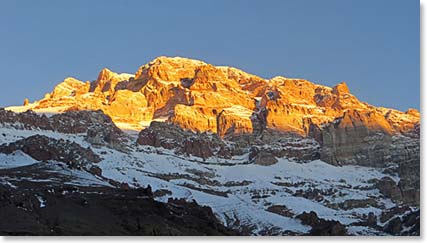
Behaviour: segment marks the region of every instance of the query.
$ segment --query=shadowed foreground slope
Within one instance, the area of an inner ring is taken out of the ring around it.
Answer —
[[[203,207],[194,202],[188,202],[171,199],[166,203],[155,201],[150,188],[144,189],[117,189],[105,186],[80,186],[72,185],[62,182],[72,179],[53,173],[47,174],[41,166],[29,166],[16,169],[0,170],[0,174],[12,177],[16,175],[32,177],[32,173],[40,173],[39,179],[23,180],[7,185],[0,185],[0,235],[18,236],[33,235],[59,235],[63,236],[84,235],[145,235],[149,236],[160,235],[168,236],[175,235],[187,236],[196,235],[235,235],[239,233],[228,229],[219,223],[209,207]],[[56,178],[59,183],[43,182],[43,172],[51,180]]]

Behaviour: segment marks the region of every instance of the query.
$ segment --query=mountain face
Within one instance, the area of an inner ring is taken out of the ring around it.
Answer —
[[[327,234],[332,235],[419,235],[420,151],[420,113],[412,108],[405,112],[370,105],[357,99],[343,82],[331,88],[301,79],[278,77],[267,80],[232,67],[214,66],[200,61],[183,58],[159,57],[138,69],[134,75],[103,69],[96,80],[84,82],[68,77],[42,99],[31,103],[26,99],[23,106],[10,107],[0,110],[0,160],[6,174],[19,168],[27,173],[45,162],[45,170],[63,163],[71,171],[80,171],[95,181],[100,180],[108,187],[130,189],[149,185],[154,189],[154,199],[167,203],[169,197],[196,200],[199,204],[211,207],[217,218],[226,227],[240,234],[279,235]],[[79,177],[67,182],[73,184],[83,178]],[[15,178],[7,182],[22,181]],[[36,183],[29,176],[26,180]]]

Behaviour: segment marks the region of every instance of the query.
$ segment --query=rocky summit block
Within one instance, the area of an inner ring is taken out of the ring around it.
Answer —
[[[254,114],[258,114],[261,110],[265,110],[263,127],[283,132],[290,132],[305,136],[309,135],[311,125],[323,126],[342,116],[349,110],[358,110],[365,113],[377,110],[380,116],[372,118],[386,127],[384,121],[390,125],[386,129],[392,133],[405,131],[419,121],[419,112],[412,109],[405,113],[390,109],[374,107],[359,100],[351,94],[347,84],[343,82],[332,88],[301,79],[294,79],[279,76],[266,80],[238,69],[230,67],[214,66],[201,61],[177,57],[159,57],[140,67],[135,74],[119,74],[107,69],[101,70],[97,79],[91,82],[82,82],[73,78],[67,78],[43,99],[27,105],[21,109],[42,110],[54,108],[58,111],[74,110],[101,110],[110,116],[117,125],[138,130],[143,128],[153,120],[160,119],[168,120],[187,129],[200,132],[209,131],[217,133],[222,137],[229,134],[253,133],[257,129],[251,121]]]

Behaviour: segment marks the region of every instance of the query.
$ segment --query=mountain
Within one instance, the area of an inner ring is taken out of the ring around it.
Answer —
[[[306,80],[277,77],[267,80],[231,67],[218,67],[199,61],[183,58],[159,57],[138,69],[135,75],[114,73],[108,69],[103,69],[94,82],[84,82],[71,78],[67,78],[55,87],[53,92],[46,94],[45,98],[23,107],[9,108],[13,110],[24,110],[29,109],[41,112],[59,112],[71,110],[101,110],[112,118],[119,127],[139,130],[146,127],[153,120],[167,120],[184,128],[196,131],[210,131],[218,134],[222,137],[228,133],[237,134],[253,132],[259,128],[252,124],[252,116],[264,109],[269,113],[264,117],[266,127],[283,132],[289,132],[307,136],[311,125],[317,126],[331,122],[345,113],[355,110],[367,114],[377,114],[384,117],[390,125],[383,127],[388,133],[407,132],[419,121],[419,113],[412,109],[405,113],[390,109],[375,107],[360,101],[350,93],[346,83],[341,83],[332,88],[312,83]],[[369,124],[375,127],[379,124]],[[373,123],[382,121],[374,120]]]
[[[68,170],[85,175],[67,179],[67,183],[82,186],[81,180],[95,181],[108,188],[131,190],[150,185],[154,192],[152,198],[159,202],[168,203],[169,198],[181,198],[187,201],[195,200],[198,204],[211,207],[217,220],[230,231],[216,227],[216,234],[287,235],[323,234],[332,235],[419,235],[420,169],[420,113],[413,108],[405,112],[371,105],[352,95],[346,83],[342,82],[331,88],[302,79],[277,77],[267,80],[232,67],[214,66],[201,61],[178,57],[159,57],[137,69],[136,74],[116,73],[106,68],[100,71],[97,80],[84,82],[71,77],[64,80],[42,99],[31,103],[26,99],[23,106],[7,107],[0,112],[0,172],[9,175],[19,169],[27,177],[7,176],[3,184],[19,188],[37,183],[38,177],[34,174],[60,170],[57,165],[64,165]],[[83,187],[93,189],[94,185],[83,183]]]

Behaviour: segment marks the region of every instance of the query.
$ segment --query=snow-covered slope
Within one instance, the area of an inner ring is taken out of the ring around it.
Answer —
[[[320,218],[338,221],[347,226],[347,231],[352,234],[372,235],[385,234],[374,227],[356,225],[360,222],[364,222],[368,214],[372,213],[378,217],[386,210],[396,206],[390,199],[384,197],[375,186],[376,179],[391,175],[383,173],[385,169],[355,166],[334,166],[318,160],[306,163],[297,163],[284,158],[279,158],[278,163],[268,166],[259,165],[248,162],[248,153],[228,159],[212,157],[204,160],[198,157],[176,154],[174,150],[136,145],[135,141],[129,141],[130,151],[122,152],[102,146],[94,147],[85,140],[85,134],[64,134],[52,131],[34,130],[20,130],[3,124],[0,130],[0,144],[10,143],[38,133],[48,137],[73,141],[84,147],[89,147],[103,159],[95,165],[102,170],[102,177],[83,171],[64,169],[62,173],[72,173],[76,178],[73,183],[79,184],[112,186],[110,179],[116,182],[125,183],[131,187],[151,186],[158,201],[167,201],[168,197],[183,198],[189,201],[195,200],[202,205],[210,206],[224,225],[239,229],[244,229],[253,234],[301,234],[308,233],[312,227],[303,224],[296,216],[304,212],[315,211]],[[37,161],[19,151],[8,155],[0,154],[0,169],[25,166],[40,163],[51,166],[53,171],[61,171],[61,162],[53,161],[47,163]],[[13,181],[3,179],[0,183],[13,183]],[[397,183],[400,178],[391,176]]]

